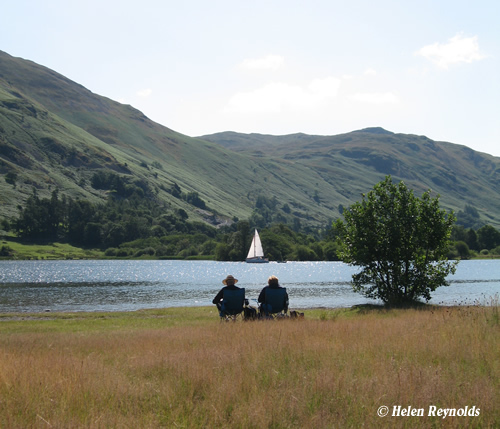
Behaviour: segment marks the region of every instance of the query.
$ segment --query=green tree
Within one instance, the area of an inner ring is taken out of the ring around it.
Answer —
[[[495,248],[496,246],[500,244],[500,232],[490,225],[485,225],[478,230],[477,233],[479,245],[481,249],[486,249],[490,250]]]
[[[2,221],[0,223],[0,227],[4,230],[8,232],[9,231],[10,231],[11,226],[10,222],[6,219],[2,219]]]
[[[481,224],[480,217],[479,213],[475,207],[466,204],[463,211],[458,211],[456,215],[457,219],[456,223],[467,227],[473,227],[478,228]]]
[[[58,200],[58,191],[54,189],[50,200],[46,198],[40,199],[35,187],[32,194],[28,199],[24,208],[20,207],[20,215],[16,222],[16,230],[21,237],[33,240],[39,239],[50,240],[56,240],[61,226],[64,222],[65,203]]]
[[[294,246],[294,233],[286,226],[282,224],[272,226],[269,230],[262,230],[261,238],[267,256],[271,260],[285,260],[289,258]]]
[[[471,228],[467,231],[466,236],[464,241],[466,242],[470,249],[476,250],[480,250],[479,246],[477,233]]]
[[[67,211],[68,211],[67,218],[67,237],[71,243],[80,244],[84,244],[85,230],[86,224],[93,219],[96,211],[96,207],[86,200],[75,200],[69,199]],[[97,218],[95,222],[100,221]]]
[[[245,220],[238,222],[237,226],[237,230],[241,235],[241,246],[240,250],[241,254],[241,261],[245,259],[251,242],[251,238],[253,235],[251,231],[249,222]]]
[[[225,243],[218,243],[215,249],[215,259],[219,261],[224,261],[228,260],[229,256],[230,249],[228,245]]]
[[[316,254],[312,249],[307,246],[303,245],[297,245],[293,253],[292,254],[292,258],[293,260],[302,261],[313,261],[318,260],[318,256]]]
[[[447,285],[446,276],[455,272],[456,263],[451,263],[446,260],[453,223],[455,219],[453,214],[448,214],[439,208],[439,197],[432,199],[429,191],[425,192],[420,199],[402,182],[393,185],[391,177],[387,176],[384,181],[377,184],[372,191],[362,197],[362,201],[354,204],[343,212],[345,221],[338,220],[334,225],[338,235],[339,257],[348,264],[362,267],[361,272],[353,275],[353,289],[370,298],[381,299],[385,304],[398,305],[416,302],[421,296],[429,301],[431,292],[440,286]]]
[[[336,242],[327,242],[324,247],[324,252],[323,250],[324,256],[324,260],[329,261],[336,261],[339,259],[338,256],[338,246]]]
[[[467,244],[463,241],[457,241],[454,246],[457,252],[460,259],[469,259],[470,257],[470,250]]]
[[[16,187],[17,175],[17,174],[13,172],[10,172],[5,175],[5,181],[10,184],[14,186],[14,188]]]
[[[191,192],[187,194],[186,198],[185,198],[188,203],[194,206],[202,209],[206,209],[206,203],[202,200],[197,192]]]

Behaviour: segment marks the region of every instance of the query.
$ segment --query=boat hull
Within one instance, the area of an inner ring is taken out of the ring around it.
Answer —
[[[251,258],[247,258],[246,261],[248,263],[269,263],[269,262],[268,258],[257,257],[253,257]]]

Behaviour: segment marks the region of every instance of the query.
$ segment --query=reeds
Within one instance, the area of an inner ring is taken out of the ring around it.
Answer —
[[[269,428],[404,427],[500,427],[500,372],[498,307],[447,307],[412,310],[372,310],[359,313],[327,311],[306,314],[305,320],[220,323],[215,318],[198,318],[198,323],[169,323],[170,310],[144,314],[140,326],[135,313],[129,325],[101,319],[83,319],[92,328],[55,329],[53,325],[64,321],[1,321],[0,332],[0,428],[46,427],[69,428],[154,428],[159,427],[209,428],[214,427]],[[428,417],[429,406],[441,408],[480,408],[480,416]],[[392,416],[393,406],[426,410],[423,417]],[[389,415],[380,418],[376,412],[382,405],[389,406]],[[52,328],[43,329],[45,322]]]

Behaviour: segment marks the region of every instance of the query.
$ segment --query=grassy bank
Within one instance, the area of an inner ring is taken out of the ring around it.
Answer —
[[[0,240],[0,248],[3,248],[5,255],[1,256],[0,259],[35,260],[41,260],[48,259],[52,260],[75,259],[101,259],[105,257],[104,252],[96,249],[84,249],[65,243],[35,244],[28,244],[3,238],[5,239]]]
[[[274,322],[220,323],[213,308],[166,309],[126,313],[12,314],[0,316],[0,428],[45,427],[125,428],[134,427],[200,428],[221,427],[264,428],[403,427],[500,427],[500,410],[499,309],[498,305],[489,307],[430,307],[406,310],[363,309],[306,311],[305,319]],[[427,416],[430,405],[438,408],[480,409],[478,417]],[[392,416],[393,407],[425,409],[425,417]],[[389,407],[389,415],[379,418],[376,411],[384,405]]]

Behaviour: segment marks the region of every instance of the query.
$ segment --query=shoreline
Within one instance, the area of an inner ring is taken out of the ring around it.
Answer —
[[[215,306],[173,306],[175,307],[148,308],[133,310],[105,311],[98,310],[94,311],[49,311],[49,310],[37,312],[12,312],[0,313],[0,322],[7,321],[50,320],[62,320],[113,317],[136,316],[141,315],[147,317],[158,317],[165,316],[170,312],[174,313],[183,312],[217,312]],[[494,307],[499,305],[497,302],[490,305],[470,304],[441,305],[437,304],[418,303],[420,304],[400,307],[389,307],[382,304],[358,304],[348,307],[293,307],[290,311],[300,311],[305,313],[310,312],[314,313],[327,312],[350,313],[348,312],[367,313],[371,311],[412,310],[430,311],[440,309],[460,309],[472,307],[482,308],[485,307]]]
[[[10,236],[0,236],[1,244],[11,247],[17,255],[6,256],[4,255],[0,256],[0,261],[54,261],[75,260],[124,261],[142,261],[146,260],[157,261],[201,261],[232,262],[230,261],[218,261],[214,259],[214,255],[200,255],[192,257],[183,258],[174,256],[164,257],[155,257],[146,255],[138,257],[131,256],[127,257],[121,257],[105,255],[105,250],[93,248],[82,248],[73,246],[67,243],[53,242],[42,244],[23,242]],[[462,259],[449,259],[454,261],[469,260],[500,260],[500,255],[490,254],[482,254],[478,252],[468,258]],[[273,260],[268,262],[276,263],[281,262],[277,260]],[[340,260],[335,261],[320,261],[323,262],[339,262]],[[303,261],[306,262],[317,262],[315,261]],[[298,262],[290,260],[289,262]]]

